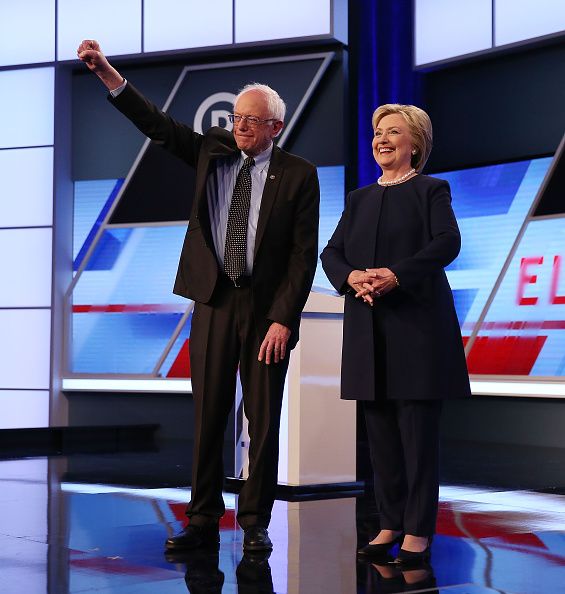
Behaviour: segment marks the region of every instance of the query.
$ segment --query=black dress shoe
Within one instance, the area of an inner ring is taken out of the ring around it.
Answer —
[[[403,567],[413,567],[428,563],[431,556],[432,537],[430,537],[427,546],[423,551],[419,552],[408,551],[404,549],[400,548],[397,556],[394,562]]]
[[[266,528],[261,526],[251,526],[244,529],[244,536],[243,547],[244,551],[258,551],[271,550],[273,547]]]
[[[186,528],[176,535],[167,539],[164,546],[168,550],[187,550],[210,547],[218,547],[219,543],[219,532],[217,526],[203,527],[188,525]]]
[[[395,545],[401,543],[403,539],[403,535],[401,534],[391,541],[386,543],[372,544],[368,544],[363,547],[357,551],[358,556],[362,558],[369,559],[381,559],[387,556],[390,550]]]

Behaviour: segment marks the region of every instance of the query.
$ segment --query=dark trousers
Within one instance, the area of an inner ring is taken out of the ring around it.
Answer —
[[[223,438],[229,413],[234,403],[237,371],[239,367],[245,413],[247,417],[250,441],[249,454],[249,475],[239,494],[237,520],[243,528],[253,525],[268,526],[276,491],[278,466],[280,414],[289,353],[283,362],[267,365],[256,360],[263,337],[257,337],[253,318],[251,289],[234,287],[224,278],[209,304],[196,303],[193,315],[190,338],[190,355],[195,421],[192,484],[192,497],[187,509],[187,514],[194,525],[216,524],[225,511],[222,494],[224,476],[223,461]]]
[[[363,402],[372,464],[375,481],[375,494],[379,513],[381,529],[399,530],[417,536],[430,536],[434,534],[437,516],[439,483],[439,423],[442,406],[442,400],[385,400],[373,402]]]

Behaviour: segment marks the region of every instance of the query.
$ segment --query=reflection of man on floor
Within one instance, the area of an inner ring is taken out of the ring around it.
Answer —
[[[166,553],[165,558],[171,563],[186,565],[185,583],[190,594],[221,594],[225,581],[225,574],[220,568],[218,550],[200,550],[187,553]],[[244,553],[237,567],[235,574],[238,594],[274,594],[271,570],[269,562],[270,550],[252,553]],[[228,583],[233,583],[229,576]]]
[[[166,542],[167,549],[189,549],[219,542],[218,521],[225,511],[222,497],[223,473],[222,455],[224,431],[233,402],[238,367],[243,391],[244,410],[249,421],[249,476],[239,495],[237,520],[245,532],[244,545],[245,550],[264,550],[272,547],[267,531],[277,484],[278,440],[281,405],[289,351],[297,343],[300,315],[308,295],[316,268],[319,195],[317,172],[313,165],[276,147],[272,141],[284,128],[285,104],[273,88],[256,84],[245,87],[235,100],[232,132],[216,127],[202,135],[165,114],[147,100],[109,64],[96,41],[86,39],[78,46],[78,56],[110,89],[110,101],[148,137],[196,169],[196,194],[182,251],[174,292],[196,302],[191,325],[190,356],[195,414],[195,436],[191,501],[186,512],[191,521],[186,529]]]

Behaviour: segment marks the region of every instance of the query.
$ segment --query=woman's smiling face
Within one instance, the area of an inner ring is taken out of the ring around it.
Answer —
[[[401,172],[408,171],[411,167],[412,150],[414,149],[413,139],[407,122],[401,114],[395,113],[382,117],[374,131],[374,136],[372,144],[373,154],[376,161],[383,171],[388,171]]]

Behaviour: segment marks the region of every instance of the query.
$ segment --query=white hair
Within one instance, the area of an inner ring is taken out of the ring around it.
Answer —
[[[264,95],[266,99],[270,117],[278,121],[284,121],[286,110],[286,104],[276,91],[267,85],[258,83],[251,83],[244,86],[239,92],[235,99],[234,104],[240,99],[242,95],[250,91],[257,91]]]

